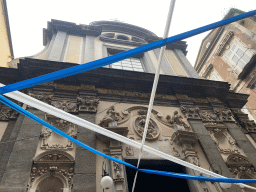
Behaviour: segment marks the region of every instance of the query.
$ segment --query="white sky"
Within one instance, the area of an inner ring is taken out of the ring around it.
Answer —
[[[139,26],[149,30],[162,37],[165,25],[167,15],[170,3],[170,0],[160,0],[156,1],[142,0],[130,0],[128,1],[120,0],[48,0],[7,0],[7,4],[11,33],[15,58],[20,57],[30,56],[39,52],[43,49],[42,40],[43,28],[47,28],[47,21],[55,19],[72,22],[79,24],[88,24],[94,21],[117,19],[123,22]],[[221,20],[230,8],[237,8],[247,12],[256,8],[256,0],[177,0],[175,5],[173,18],[170,30],[169,36],[175,35],[204,25]],[[186,39],[188,46],[188,52],[187,57],[193,66],[202,40],[209,32],[199,35]]]

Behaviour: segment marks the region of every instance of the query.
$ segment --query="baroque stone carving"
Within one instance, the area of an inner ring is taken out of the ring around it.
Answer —
[[[60,162],[66,161],[64,162],[69,161],[71,160],[66,156],[62,154],[48,154],[50,155],[46,155],[40,158],[39,161],[40,163],[40,161],[51,162],[62,161]]]
[[[122,120],[125,118],[121,116],[120,113],[115,110],[114,106],[111,106],[107,111],[105,117],[100,121],[99,125],[102,127],[106,127],[117,126],[117,122]]]
[[[232,109],[232,111],[237,121],[242,129],[244,133],[256,133],[256,125],[254,121],[253,120],[249,120],[248,115],[244,113],[239,109]]]
[[[248,173],[253,175],[256,176],[256,170],[252,162],[246,157],[238,154],[236,154],[228,156],[226,163],[229,169],[234,176],[239,175]],[[241,178],[240,176],[239,178]]]
[[[0,104],[0,121],[7,121],[11,119],[17,119],[19,113],[14,110],[13,109],[8,107],[3,104]]]
[[[129,156],[133,156],[134,154],[133,149],[130,145],[126,147],[126,155]]]
[[[201,119],[199,115],[199,109],[198,107],[186,106],[182,105],[181,108],[182,113],[183,113],[185,114],[187,119]]]
[[[174,147],[173,146],[172,152],[173,150],[173,155],[176,157],[180,157],[180,154],[178,150]]]
[[[174,124],[174,127],[177,129],[184,130],[185,132],[185,128],[187,130],[190,128],[184,121],[182,116],[178,114],[178,111],[174,111],[173,117],[172,117],[168,115],[166,118],[169,123]]]
[[[42,92],[32,92],[32,91],[28,93],[28,95],[37,99],[44,102],[49,104],[51,102],[53,95],[48,93]]]
[[[236,142],[230,135],[227,130],[228,129],[220,129],[216,128],[216,129],[209,130],[210,135],[217,147],[220,152],[225,154],[236,153],[240,153],[238,148],[236,144]]]
[[[62,110],[66,112],[70,112],[72,113],[77,112],[77,103],[76,103],[72,101],[65,100],[62,100],[58,101],[51,101],[51,105],[53,105],[53,106]]]
[[[78,97],[77,99],[79,107],[78,109],[79,111],[88,112],[97,112],[97,108],[99,103],[99,99],[94,97]]]
[[[160,133],[160,131],[158,127],[155,122],[151,119],[150,119],[146,136],[146,139],[150,140],[154,140],[157,139]],[[142,115],[138,117],[135,120],[134,125],[133,127],[136,133],[141,137],[143,137],[144,129],[146,120],[146,116],[144,115]]]
[[[199,113],[201,118],[202,118],[203,121],[207,122],[211,121],[215,122],[232,121],[233,121],[233,119],[231,111],[229,110],[216,108],[216,109],[213,110],[213,114],[212,112],[207,112],[209,111],[205,112],[205,111]]]

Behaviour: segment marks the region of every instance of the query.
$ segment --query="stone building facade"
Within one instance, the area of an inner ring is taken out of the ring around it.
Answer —
[[[231,90],[238,93],[250,94],[247,104],[244,106],[243,111],[248,114],[250,119],[256,121],[256,104],[255,102],[256,98],[255,79],[256,47],[256,17],[253,16],[213,30],[208,34],[202,42],[195,65],[196,70],[200,76],[211,80],[224,81],[231,83]],[[224,18],[224,19],[229,17],[243,13],[243,12],[237,9],[231,9]]]
[[[3,67],[7,67],[9,66],[9,62],[13,59],[14,55],[13,53],[12,42],[9,24],[8,14],[6,0],[0,0],[0,13],[1,11],[0,18],[0,43],[1,41],[0,48],[0,66]]]
[[[162,63],[158,88],[146,138],[146,144],[168,154],[228,177],[247,178],[255,178],[256,146],[256,125],[240,110],[247,101],[248,95],[231,92],[230,85],[226,82],[212,81],[200,78],[186,58],[186,42],[181,42],[167,46]],[[133,170],[94,154],[72,143],[44,127],[6,107],[1,104],[0,123],[1,128],[0,163],[0,192],[43,192],[47,191],[70,192],[103,192],[100,182],[103,174],[107,172],[113,179],[114,183],[113,187],[104,191],[115,192],[130,192],[134,174]],[[109,66],[37,86],[21,91],[46,103],[136,141],[141,141],[149,99],[154,77],[159,49],[112,64]],[[31,57],[13,60],[10,64],[11,68],[1,68],[0,82],[6,84],[12,83],[105,57],[155,41],[159,39],[155,34],[145,29],[129,24],[113,21],[104,21],[94,22],[89,25],[78,25],[64,21],[52,20],[44,31],[44,40],[45,50]],[[29,111],[82,142],[102,152],[130,163],[136,165],[138,157],[139,150],[135,148],[50,115],[29,106],[18,103]],[[177,189],[181,191],[212,192],[246,192],[250,190],[233,185],[230,189],[222,189],[218,183],[202,182],[150,175],[139,173],[135,191],[162,191],[168,188]],[[200,175],[201,174],[144,152],[140,167],[145,168]]]

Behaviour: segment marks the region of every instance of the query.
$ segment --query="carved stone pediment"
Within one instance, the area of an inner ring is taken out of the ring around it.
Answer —
[[[95,97],[85,97],[79,96],[81,97],[77,97],[78,106],[78,110],[82,112],[90,112],[95,113],[97,112],[97,108],[99,103],[99,99]]]
[[[230,170],[234,175],[241,174],[249,173],[255,175],[256,175],[256,170],[253,164],[247,157],[237,154],[233,154],[228,157],[226,163]]]

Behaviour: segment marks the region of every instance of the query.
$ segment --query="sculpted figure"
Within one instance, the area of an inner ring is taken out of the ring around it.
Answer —
[[[108,127],[108,124],[113,122],[117,122],[123,119],[122,115],[121,117],[120,115],[117,111],[116,113],[114,106],[111,106],[108,110],[104,118],[103,118],[99,124],[100,126],[104,127]]]

